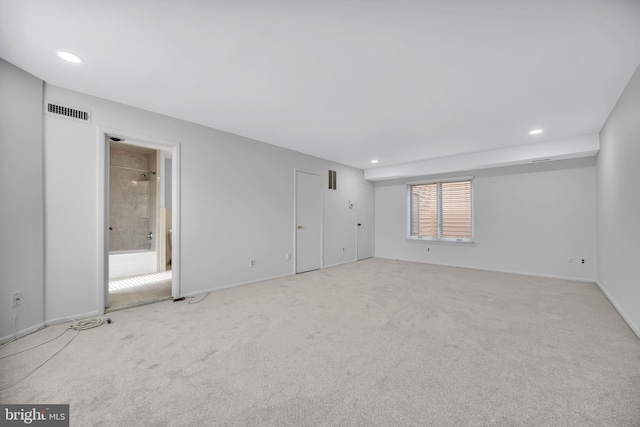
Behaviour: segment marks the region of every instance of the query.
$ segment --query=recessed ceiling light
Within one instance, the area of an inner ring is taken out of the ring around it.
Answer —
[[[73,54],[67,52],[61,51],[57,52],[57,53],[59,57],[69,62],[74,63],[81,63],[82,61],[79,57]]]
[[[374,159],[375,160],[371,160],[371,163],[374,164],[378,163],[378,160]]]
[[[534,135],[542,133],[544,131],[541,129],[534,129],[536,130],[531,130],[529,133],[532,135]]]

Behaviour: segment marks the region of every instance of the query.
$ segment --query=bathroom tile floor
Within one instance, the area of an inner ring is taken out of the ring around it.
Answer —
[[[172,271],[166,272],[122,278],[111,279],[109,286],[109,306],[104,312],[109,312],[170,299],[171,297],[171,289]]]

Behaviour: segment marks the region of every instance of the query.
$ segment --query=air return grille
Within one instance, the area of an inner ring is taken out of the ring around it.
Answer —
[[[329,182],[328,183],[328,188],[331,189],[336,190],[337,188],[337,172],[333,170],[329,170],[328,173]]]
[[[86,111],[80,110],[75,108],[54,103],[50,102],[47,102],[46,107],[46,111],[48,114],[66,117],[67,118],[84,122],[90,122],[90,111]]]

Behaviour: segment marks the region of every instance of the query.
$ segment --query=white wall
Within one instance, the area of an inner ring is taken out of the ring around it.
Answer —
[[[356,221],[354,212],[348,208],[348,200],[356,200],[357,182],[363,179],[362,171],[220,131],[45,84],[46,100],[92,111],[92,123],[88,124],[46,115],[45,121],[46,295],[46,319],[56,319],[72,315],[89,315],[95,312],[102,279],[98,270],[99,235],[98,224],[98,207],[101,196],[98,172],[99,147],[98,126],[121,130],[125,136],[127,132],[181,143],[181,242],[172,242],[181,247],[181,294],[188,294],[294,273],[293,260],[285,260],[285,253],[294,253],[294,168],[319,172],[325,182],[328,169],[338,170],[338,191],[324,189],[324,266],[356,260]],[[255,269],[248,266],[251,259],[257,260]]]
[[[22,292],[24,301],[16,321],[16,331],[23,331],[43,323],[43,188],[42,175],[43,165],[42,136],[43,82],[35,77],[0,59],[0,336],[0,342],[9,339],[13,333],[13,317],[19,309],[11,308],[10,297],[13,292]]]
[[[640,336],[640,269],[638,265],[640,258],[640,191],[638,187],[640,156],[640,67],[635,72],[600,133],[601,147],[597,161],[597,205],[598,221],[597,225],[598,249],[598,284],[638,336]]]
[[[430,179],[456,176],[474,176],[475,218],[475,245],[467,245],[406,241],[407,216],[406,179],[375,183],[375,256],[379,257],[509,272],[592,281],[596,279],[595,202],[595,158],[590,158],[490,169],[465,173],[425,177]],[[568,258],[574,258],[574,263],[566,262]],[[585,264],[579,263],[582,258],[587,259]],[[410,181],[421,180],[412,177]]]

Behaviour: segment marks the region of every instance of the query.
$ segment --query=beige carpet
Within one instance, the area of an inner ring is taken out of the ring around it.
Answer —
[[[198,304],[168,301],[111,313],[113,323],[79,333],[75,340],[42,368],[18,384],[0,391],[1,403],[70,403],[72,426],[131,426],[146,425],[313,426],[317,425],[374,426],[428,425],[433,426],[640,426],[640,342],[595,285],[589,284],[386,260],[369,260],[328,269],[213,293]],[[59,349],[76,332],[68,332],[56,340],[23,354],[0,360],[3,384],[31,369]],[[56,336],[64,326],[53,326],[0,349],[0,357]]]

